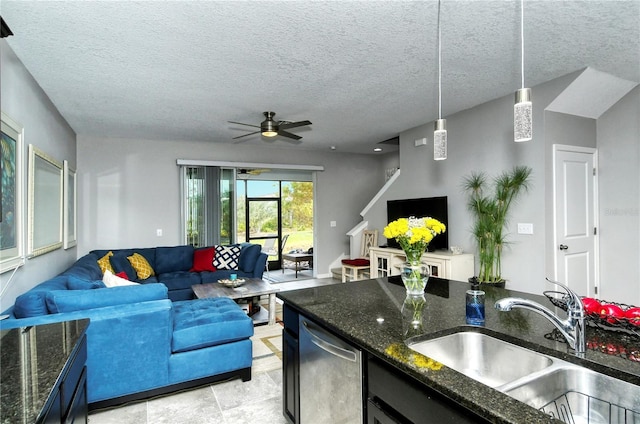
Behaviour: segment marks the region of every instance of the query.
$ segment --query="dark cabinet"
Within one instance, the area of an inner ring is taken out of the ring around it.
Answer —
[[[299,315],[285,303],[283,307],[283,319],[285,326],[283,334],[283,413],[288,422],[294,424],[299,424],[299,407],[300,403],[299,394],[299,342],[298,323]]]
[[[401,372],[397,369],[375,357],[370,357],[368,361],[368,424],[407,423],[427,423],[448,424],[481,423],[488,422],[466,409]]]
[[[381,405],[372,399],[368,399],[367,404],[367,424],[402,424],[403,422],[399,417],[395,417],[391,415],[392,412]]]
[[[78,320],[5,330],[0,335],[3,343],[0,358],[2,405],[0,409],[0,422],[5,422],[84,424],[88,423],[88,412],[86,378],[87,343],[85,331],[89,324],[89,320]]]
[[[461,406],[382,360],[370,354],[364,353],[362,357],[367,359],[362,367],[361,381],[363,390],[360,405],[365,405],[362,421],[367,424],[389,424],[426,423],[449,424],[480,423],[487,422]],[[300,356],[310,354],[303,346],[301,355],[301,343],[299,318],[300,314],[285,302],[283,309],[283,319],[285,326],[283,333],[283,414],[290,424],[309,424],[305,422],[301,423],[300,412],[300,367],[305,358]],[[329,403],[326,407],[331,408],[333,404]],[[332,370],[326,369],[327,374]],[[340,389],[332,386],[334,390]]]
[[[85,366],[87,355],[86,336],[83,336],[76,348],[70,357],[60,375],[59,383],[53,390],[44,412],[43,413],[44,418],[37,422],[50,423],[77,424],[84,424],[88,423],[88,407],[86,391],[86,366]]]

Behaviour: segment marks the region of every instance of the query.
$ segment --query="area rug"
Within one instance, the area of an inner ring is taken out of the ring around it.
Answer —
[[[283,327],[279,324],[273,325],[264,325],[254,327],[254,334],[251,338],[253,345],[253,356],[252,373],[265,372],[280,369],[282,368],[282,335]]]

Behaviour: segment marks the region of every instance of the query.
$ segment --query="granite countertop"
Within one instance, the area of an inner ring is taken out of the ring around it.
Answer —
[[[1,381],[0,394],[1,402],[0,423],[35,423],[49,399],[66,363],[89,324],[88,319],[56,323],[0,331],[0,369]]]
[[[541,412],[502,393],[414,352],[406,346],[402,323],[401,309],[405,298],[404,286],[390,283],[386,278],[282,292],[276,295],[286,303],[373,355],[378,357],[426,385],[492,422],[505,423],[535,423],[558,422]],[[531,311],[516,309],[509,312],[499,312],[492,307],[495,301],[504,297],[514,296],[532,299],[553,310],[553,305],[546,297],[493,287],[483,288],[486,293],[486,321],[483,327],[467,326],[465,320],[465,291],[471,287],[468,283],[431,278],[427,287],[423,334],[420,338],[432,338],[458,331],[462,328],[482,332],[537,351],[588,367],[640,386],[640,337],[623,333],[587,327],[587,352],[584,359],[577,358],[564,341],[558,341],[554,325],[543,317]],[[400,277],[389,277],[393,280]],[[564,312],[558,311],[564,317]]]

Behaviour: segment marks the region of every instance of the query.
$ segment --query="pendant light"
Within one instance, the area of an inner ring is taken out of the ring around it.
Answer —
[[[435,122],[434,129],[434,160],[445,160],[447,157],[447,140],[446,119],[442,119],[441,96],[442,92],[441,85],[441,32],[440,25],[441,1],[439,0],[438,3],[438,16],[437,20],[438,42],[438,118]]]
[[[524,75],[524,0],[521,0],[521,23],[520,21],[521,30],[521,89],[517,90],[515,94],[514,117],[514,138],[515,142],[522,142],[532,140],[532,113],[531,88],[525,88]]]

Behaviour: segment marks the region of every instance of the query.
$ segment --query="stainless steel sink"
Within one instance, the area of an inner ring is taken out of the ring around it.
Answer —
[[[417,342],[409,342],[408,347],[488,386],[495,388],[503,385],[544,369],[552,365],[553,361],[550,357],[518,346],[481,333],[471,332],[459,332],[434,339]]]
[[[633,423],[640,424],[640,387],[572,363],[527,349],[482,333],[464,331],[433,339],[407,343],[410,348],[486,385],[491,387],[567,423],[606,423],[611,424],[624,423],[628,424]]]
[[[522,379],[514,387],[501,390],[506,394],[567,423],[608,423],[612,424],[621,423],[640,423],[640,387],[591,370],[558,360],[558,365],[541,374]]]

